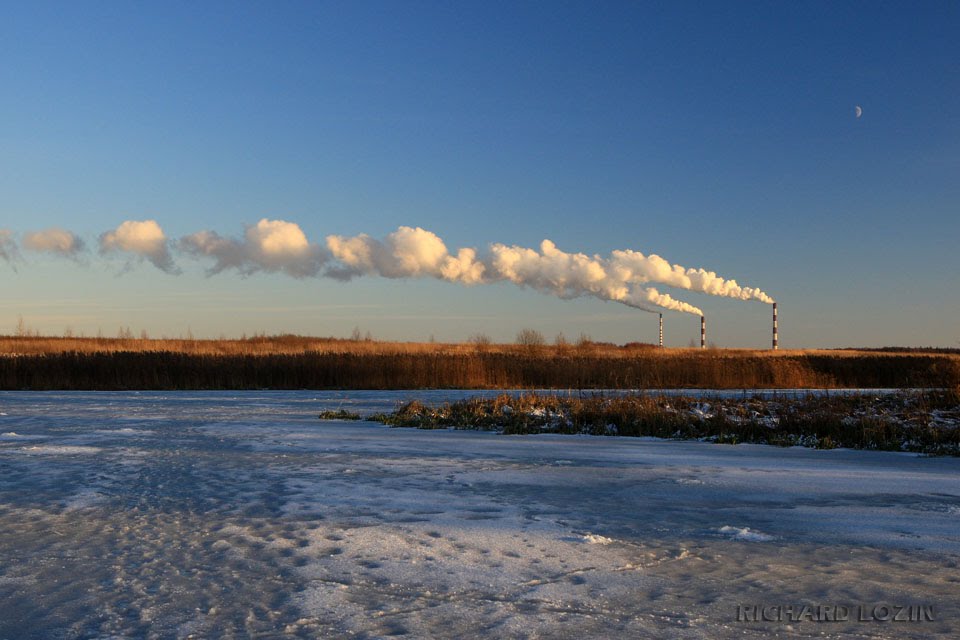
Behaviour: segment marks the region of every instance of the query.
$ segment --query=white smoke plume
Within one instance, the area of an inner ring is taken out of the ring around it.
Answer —
[[[638,281],[623,278],[611,268],[609,262],[598,256],[588,256],[582,253],[572,254],[561,251],[551,240],[543,240],[539,252],[529,248],[499,244],[492,245],[490,255],[490,267],[487,271],[488,277],[494,280],[507,280],[521,286],[526,286],[564,298],[570,298],[587,295],[652,312],[657,308],[702,315],[702,311],[698,308],[659,292],[653,288],[638,286]]]
[[[711,271],[683,267],[669,262],[657,255],[646,256],[638,251],[614,250],[609,257],[563,252],[551,240],[543,240],[539,250],[513,245],[493,244],[485,258],[479,258],[475,249],[465,248],[452,255],[439,236],[421,228],[401,227],[381,241],[364,234],[351,237],[328,235],[327,244],[333,258],[340,263],[327,269],[326,275],[346,280],[359,275],[378,275],[391,278],[428,276],[453,282],[472,284],[506,281],[565,298],[588,295],[649,311],[672,310],[703,316],[700,309],[647,285],[659,284],[711,295],[772,303],[773,299],[760,289],[740,286],[735,280],[723,278]]]
[[[429,277],[464,284],[474,284],[508,281],[565,298],[588,295],[652,312],[655,308],[702,314],[700,309],[632,281],[619,280],[612,276],[608,263],[600,258],[562,252],[548,239],[542,243],[540,252],[524,247],[493,244],[487,259],[479,260],[475,248],[461,248],[453,255],[437,235],[424,229],[403,226],[380,241],[365,234],[351,237],[332,235],[327,237],[327,245],[333,258],[341,264],[328,268],[326,275],[345,280],[361,275],[377,275],[390,278]]]
[[[167,238],[158,223],[154,220],[125,221],[114,230],[102,234],[99,239],[100,250],[101,254],[120,252],[131,254],[136,258],[148,260],[162,271],[172,274],[176,274],[180,272],[174,263],[169,250]]]
[[[212,258],[216,262],[207,272],[211,275],[230,269],[234,269],[247,276],[259,271],[280,272],[298,278],[316,276],[329,257],[323,246],[310,243],[302,230],[297,224],[281,220],[271,220],[264,218],[255,225],[246,227],[243,240],[223,237],[212,231],[203,231],[181,238],[179,245],[180,249],[193,256]]]
[[[644,283],[653,282],[661,283],[673,287],[717,296],[734,298],[742,300],[755,300],[771,304],[774,300],[760,289],[740,286],[735,280],[722,278],[713,272],[702,269],[685,268],[675,264],[671,265],[668,261],[655,254],[647,256],[639,252],[628,250],[614,250],[609,261],[610,269],[616,274],[616,278],[628,282]]]
[[[325,246],[310,242],[301,228],[291,221],[264,219],[246,228],[242,238],[224,237],[209,229],[181,238],[176,247],[185,255],[214,261],[207,275],[233,269],[245,276],[260,272],[281,272],[296,278],[327,276],[345,281],[364,274],[393,278],[427,277],[467,285],[509,282],[563,298],[591,296],[651,312],[667,310],[703,315],[702,310],[655,288],[655,284],[716,296],[773,303],[772,298],[758,288],[744,287],[711,271],[682,267],[654,254],[648,255],[632,250],[614,250],[607,256],[564,252],[548,239],[541,242],[539,249],[496,243],[482,256],[473,248],[461,248],[452,253],[438,235],[419,227],[402,226],[381,240],[365,234],[353,236],[327,235]],[[168,239],[155,220],[125,221],[114,230],[99,236],[100,253],[123,252],[148,261],[167,273],[180,273],[170,254]],[[84,250],[83,242],[70,231],[54,228],[25,235],[24,247],[74,258]],[[0,230],[0,259],[12,263],[19,258],[11,231]]]
[[[22,244],[27,249],[38,252],[46,252],[78,261],[86,248],[82,239],[72,232],[56,227],[44,230],[25,234]]]
[[[8,262],[16,272],[15,262],[19,259],[20,255],[13,237],[13,232],[6,229],[0,229],[0,260]]]
[[[443,242],[436,234],[418,227],[401,226],[381,242],[365,234],[352,237],[332,235],[327,237],[327,246],[331,253],[342,265],[329,268],[326,275],[344,280],[360,275],[378,275],[390,278],[400,278],[428,276],[453,282],[476,284],[484,281],[485,264],[476,261],[476,251],[470,248],[460,249],[456,255],[451,255]]]

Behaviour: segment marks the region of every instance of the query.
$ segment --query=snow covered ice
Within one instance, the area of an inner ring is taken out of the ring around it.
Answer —
[[[0,392],[0,638],[442,637],[577,638],[957,637],[960,542],[960,460],[905,454],[560,435],[508,436],[472,431],[392,429],[370,422],[318,421],[319,410],[341,408],[363,414],[394,409],[398,401],[414,397],[438,402],[464,396],[464,392],[300,392],[60,393]],[[738,622],[738,605],[883,605],[934,605],[935,620],[920,622]]]

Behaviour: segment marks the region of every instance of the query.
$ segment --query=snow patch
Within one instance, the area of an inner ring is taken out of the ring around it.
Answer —
[[[748,527],[741,528],[729,526],[724,526],[719,529],[720,533],[730,535],[733,539],[737,540],[755,542],[764,542],[773,540],[775,537],[758,531],[752,530]]]
[[[65,502],[64,506],[67,511],[72,511],[89,508],[105,501],[105,497],[100,492],[93,488],[87,488],[73,495]]]
[[[26,440],[33,439],[42,438],[42,436],[20,434],[12,431],[0,434],[0,440]]]
[[[22,448],[21,451],[29,454],[44,455],[67,455],[86,454],[86,455],[99,453],[101,449],[97,447],[85,446],[55,445],[36,445]]]
[[[156,431],[145,429],[136,429],[128,427],[124,428],[109,430],[111,429],[99,429],[94,432],[101,435],[124,435],[133,436],[144,435],[142,436],[154,435]]]

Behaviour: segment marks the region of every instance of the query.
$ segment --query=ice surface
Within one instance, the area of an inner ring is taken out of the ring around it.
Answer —
[[[66,393],[0,393],[0,512],[0,638],[439,637],[579,638],[956,637],[960,632],[956,599],[960,550],[960,460],[903,454],[558,435],[507,436],[471,431],[393,429],[367,422],[319,421],[320,410],[385,411],[414,396],[439,403],[467,395],[460,392],[300,392]],[[934,604],[937,619],[922,623],[737,622],[738,605]]]

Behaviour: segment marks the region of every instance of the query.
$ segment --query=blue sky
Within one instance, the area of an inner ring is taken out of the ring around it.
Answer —
[[[19,319],[45,333],[115,334],[121,325],[159,335],[231,336],[262,331],[346,336],[357,326],[379,338],[461,340],[478,331],[508,341],[523,327],[619,342],[656,340],[656,316],[590,296],[567,300],[505,282],[467,287],[431,278],[293,278],[281,273],[204,273],[209,264],[174,252],[180,276],[96,251],[98,236],[127,220],[156,220],[171,240],[205,229],[236,238],[262,218],[294,222],[316,244],[330,234],[385,236],[403,225],[429,229],[454,250],[500,243],[536,248],[547,237],[566,252],[605,255],[616,249],[632,249],[761,288],[779,301],[783,347],[914,345],[960,346],[957,239],[960,232],[960,8],[955,2],[886,3],[306,2],[215,3],[41,2],[0,5],[0,225],[20,244],[25,234],[57,225],[77,233],[90,249],[81,263],[22,249],[20,260],[1,264],[0,332],[11,332]],[[710,340],[720,346],[769,346],[769,306],[659,286],[660,290],[705,310]],[[666,343],[683,347],[699,335],[699,319],[689,314],[665,313]]]

